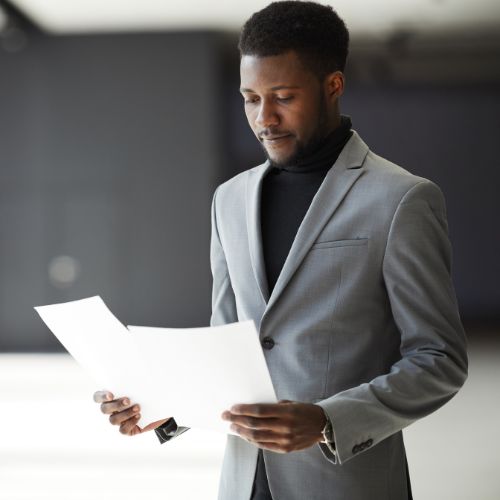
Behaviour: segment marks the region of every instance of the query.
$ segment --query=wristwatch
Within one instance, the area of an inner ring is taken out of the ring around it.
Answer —
[[[324,439],[320,442],[326,445],[332,454],[336,455],[335,440],[332,424],[328,414],[323,409],[326,419],[326,423],[322,431],[323,438]]]

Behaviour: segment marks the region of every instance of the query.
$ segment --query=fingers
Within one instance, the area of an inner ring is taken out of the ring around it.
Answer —
[[[294,451],[298,451],[305,448],[304,446],[300,447],[296,447],[292,445],[284,444],[283,445],[269,442],[263,443],[256,443],[258,447],[264,449],[278,453],[284,454],[289,453]]]
[[[166,422],[170,419],[170,417],[168,418],[153,422],[149,424],[141,430],[143,431],[141,432],[151,431],[149,430],[155,429],[160,426]]]
[[[291,437],[286,434],[280,434],[273,431],[267,430],[250,429],[242,427],[232,424],[231,429],[246,440],[256,443],[273,443],[282,445],[284,444],[288,444]]]
[[[260,448],[265,449],[279,453],[288,453],[306,447],[295,442],[296,441],[292,433],[277,433],[267,430],[258,430],[239,427],[233,424],[230,428],[244,439]]]
[[[317,443],[326,419],[322,409],[318,406],[313,404],[283,400],[276,404],[242,404],[234,405],[230,411],[223,412],[222,418],[231,422],[231,429],[244,439],[257,445],[258,447],[281,453],[287,453],[307,448]]]
[[[93,396],[94,401],[97,403],[104,403],[104,402],[113,400],[114,397],[112,393],[108,391],[96,391]]]
[[[282,419],[274,418],[263,418],[253,417],[245,415],[235,415],[229,412],[223,412],[222,418],[231,422],[241,427],[249,429],[265,429],[277,431],[282,431],[286,430]]]
[[[111,401],[101,403],[101,409],[102,413],[106,414],[110,414],[124,410],[131,406],[130,398],[126,397],[122,397]]]
[[[119,430],[121,434],[132,436],[130,435],[135,435],[141,433],[141,430],[137,424],[140,418],[140,414],[136,414],[121,423]]]
[[[269,430],[265,430],[249,429],[232,424],[231,429],[244,439],[260,448],[279,453],[288,453],[306,448],[311,446],[311,442],[308,441],[295,436],[293,432],[277,432]]]
[[[132,405],[129,397],[123,397],[114,399],[114,395],[111,392],[102,390],[104,391],[96,391],[93,396],[93,398],[96,403],[100,403],[100,408],[103,414],[109,415],[109,420],[112,425],[119,426],[119,430],[122,434],[131,435],[139,434],[143,431],[137,424],[140,419],[140,406],[136,404]]]
[[[290,413],[290,405],[285,402],[275,404],[238,404],[231,407],[230,412],[236,415],[244,415],[256,417],[281,417]]]
[[[134,435],[145,432],[149,431],[156,428],[164,423],[170,419],[164,419],[150,423],[145,427],[141,429],[137,424],[140,419],[141,415],[139,413],[124,421],[120,426],[120,433],[128,435]]]
[[[134,405],[134,406],[125,410],[117,412],[111,414],[109,418],[110,423],[114,425],[120,425],[127,420],[131,418],[137,417],[139,415],[140,409],[138,405]],[[138,417],[136,420],[136,422],[138,421]]]

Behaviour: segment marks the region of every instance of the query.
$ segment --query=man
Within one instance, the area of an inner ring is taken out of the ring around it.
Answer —
[[[228,436],[219,492],[220,500],[280,500],[325,499],[378,500],[412,498],[401,429],[445,404],[463,384],[467,375],[465,336],[459,317],[450,274],[450,254],[444,200],[438,186],[374,154],[351,127],[350,118],[340,115],[339,100],[344,90],[344,71],[348,50],[348,30],[333,9],[311,2],[284,1],[271,4],[248,19],[240,35],[241,87],[247,118],[268,159],[264,164],[241,173],[218,187],[213,197],[211,256],[213,279],[212,325],[254,319],[279,402],[274,404],[237,404],[222,414],[239,436]],[[137,415],[127,399],[115,399],[110,393],[98,392],[94,398],[124,434],[138,434]],[[170,419],[150,425],[163,442],[185,431]]]

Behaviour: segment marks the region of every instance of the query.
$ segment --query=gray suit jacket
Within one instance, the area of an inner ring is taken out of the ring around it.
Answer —
[[[268,162],[239,174],[217,188],[212,203],[211,263],[213,276],[212,325],[253,319],[261,337],[274,338],[274,349],[263,350],[278,398],[317,403],[327,411],[333,424],[337,453],[333,456],[324,445],[318,444],[304,451],[282,454],[263,452],[270,488],[275,500],[333,499],[358,500],[406,500],[407,489],[402,428],[438,409],[456,393],[467,377],[466,341],[459,315],[450,273],[451,247],[448,239],[444,197],[437,186],[372,153],[355,131],[317,192],[301,224],[271,296],[266,285],[260,230],[260,195],[262,180],[270,166]],[[257,448],[237,436],[228,436],[219,492],[219,500],[249,500],[256,466]]]

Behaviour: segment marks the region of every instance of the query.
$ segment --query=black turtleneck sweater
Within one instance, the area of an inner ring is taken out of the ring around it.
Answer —
[[[350,117],[341,115],[341,123],[333,132],[329,134],[315,152],[310,156],[302,159],[292,166],[271,168],[263,180],[261,199],[261,227],[263,251],[269,294],[272,292],[290,249],[298,229],[316,193],[330,168],[332,167],[346,143],[352,135]],[[272,500],[269,488],[263,459],[262,450],[259,450],[256,472],[251,500]]]

